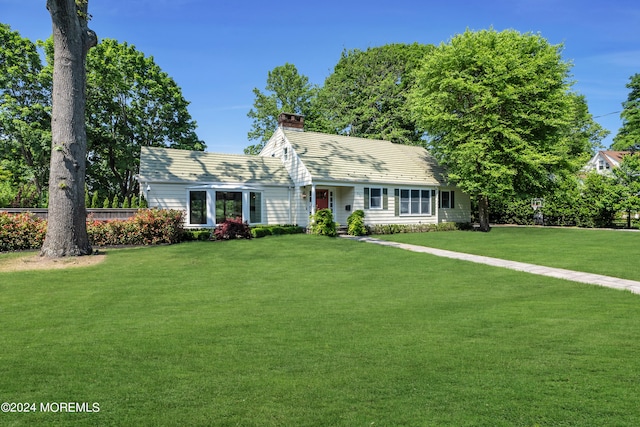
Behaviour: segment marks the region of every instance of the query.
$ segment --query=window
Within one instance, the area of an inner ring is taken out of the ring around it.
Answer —
[[[250,216],[249,223],[262,223],[262,194],[257,192],[249,192],[250,202]]]
[[[228,218],[232,218],[243,217],[242,212],[242,192],[234,192],[230,191],[228,192],[216,191],[216,223],[218,224],[223,222]]]
[[[400,202],[399,207],[400,205],[399,214],[402,215],[431,215],[431,190],[405,189],[400,189],[399,194]]]
[[[381,188],[371,188],[370,190],[369,203],[369,208],[372,209],[381,209],[382,207],[382,192]]]
[[[207,224],[207,191],[189,191],[189,224]]]
[[[440,208],[447,209],[452,209],[455,207],[454,192],[455,191],[441,191],[440,194]]]
[[[387,188],[374,188],[364,187],[364,209],[388,209],[388,195]]]

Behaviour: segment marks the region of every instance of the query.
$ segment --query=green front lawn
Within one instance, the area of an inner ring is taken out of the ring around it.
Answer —
[[[640,281],[640,232],[615,230],[527,227],[495,227],[488,233],[465,231],[426,233],[414,233],[373,236],[382,239],[505,259],[611,276]]]
[[[197,242],[171,246],[107,251],[107,260],[97,266],[64,270],[0,273],[0,400],[4,402],[98,402],[100,413],[0,413],[0,425],[66,425],[367,426],[529,426],[640,425],[637,397],[640,393],[640,318],[639,295],[346,240],[300,235],[227,242]]]

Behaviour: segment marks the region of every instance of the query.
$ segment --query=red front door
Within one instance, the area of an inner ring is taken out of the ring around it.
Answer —
[[[325,189],[317,189],[316,192],[316,211],[318,210],[325,209],[329,207],[329,191]]]

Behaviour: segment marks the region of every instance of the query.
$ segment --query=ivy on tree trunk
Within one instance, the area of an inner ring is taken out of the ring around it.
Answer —
[[[40,255],[51,257],[75,256],[91,254],[91,248],[86,229],[86,210],[84,198],[87,142],[85,125],[86,83],[86,56],[89,49],[97,44],[97,35],[88,28],[88,0],[47,0],[46,5],[52,19],[54,46],[54,62],[52,104],[52,145],[49,182],[49,208],[47,233]]]

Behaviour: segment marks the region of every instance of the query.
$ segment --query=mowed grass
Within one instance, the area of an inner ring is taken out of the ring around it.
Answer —
[[[100,413],[0,413],[0,425],[81,425],[324,426],[531,426],[640,425],[640,339],[639,295],[340,239],[298,235],[229,242],[197,242],[172,246],[107,251],[107,261],[94,267],[0,274],[0,402],[99,402]]]
[[[426,233],[415,233],[374,236],[381,239],[468,253],[592,273],[640,281],[640,232],[613,230],[604,230],[565,228],[520,227],[495,227],[488,233],[469,231]]]

